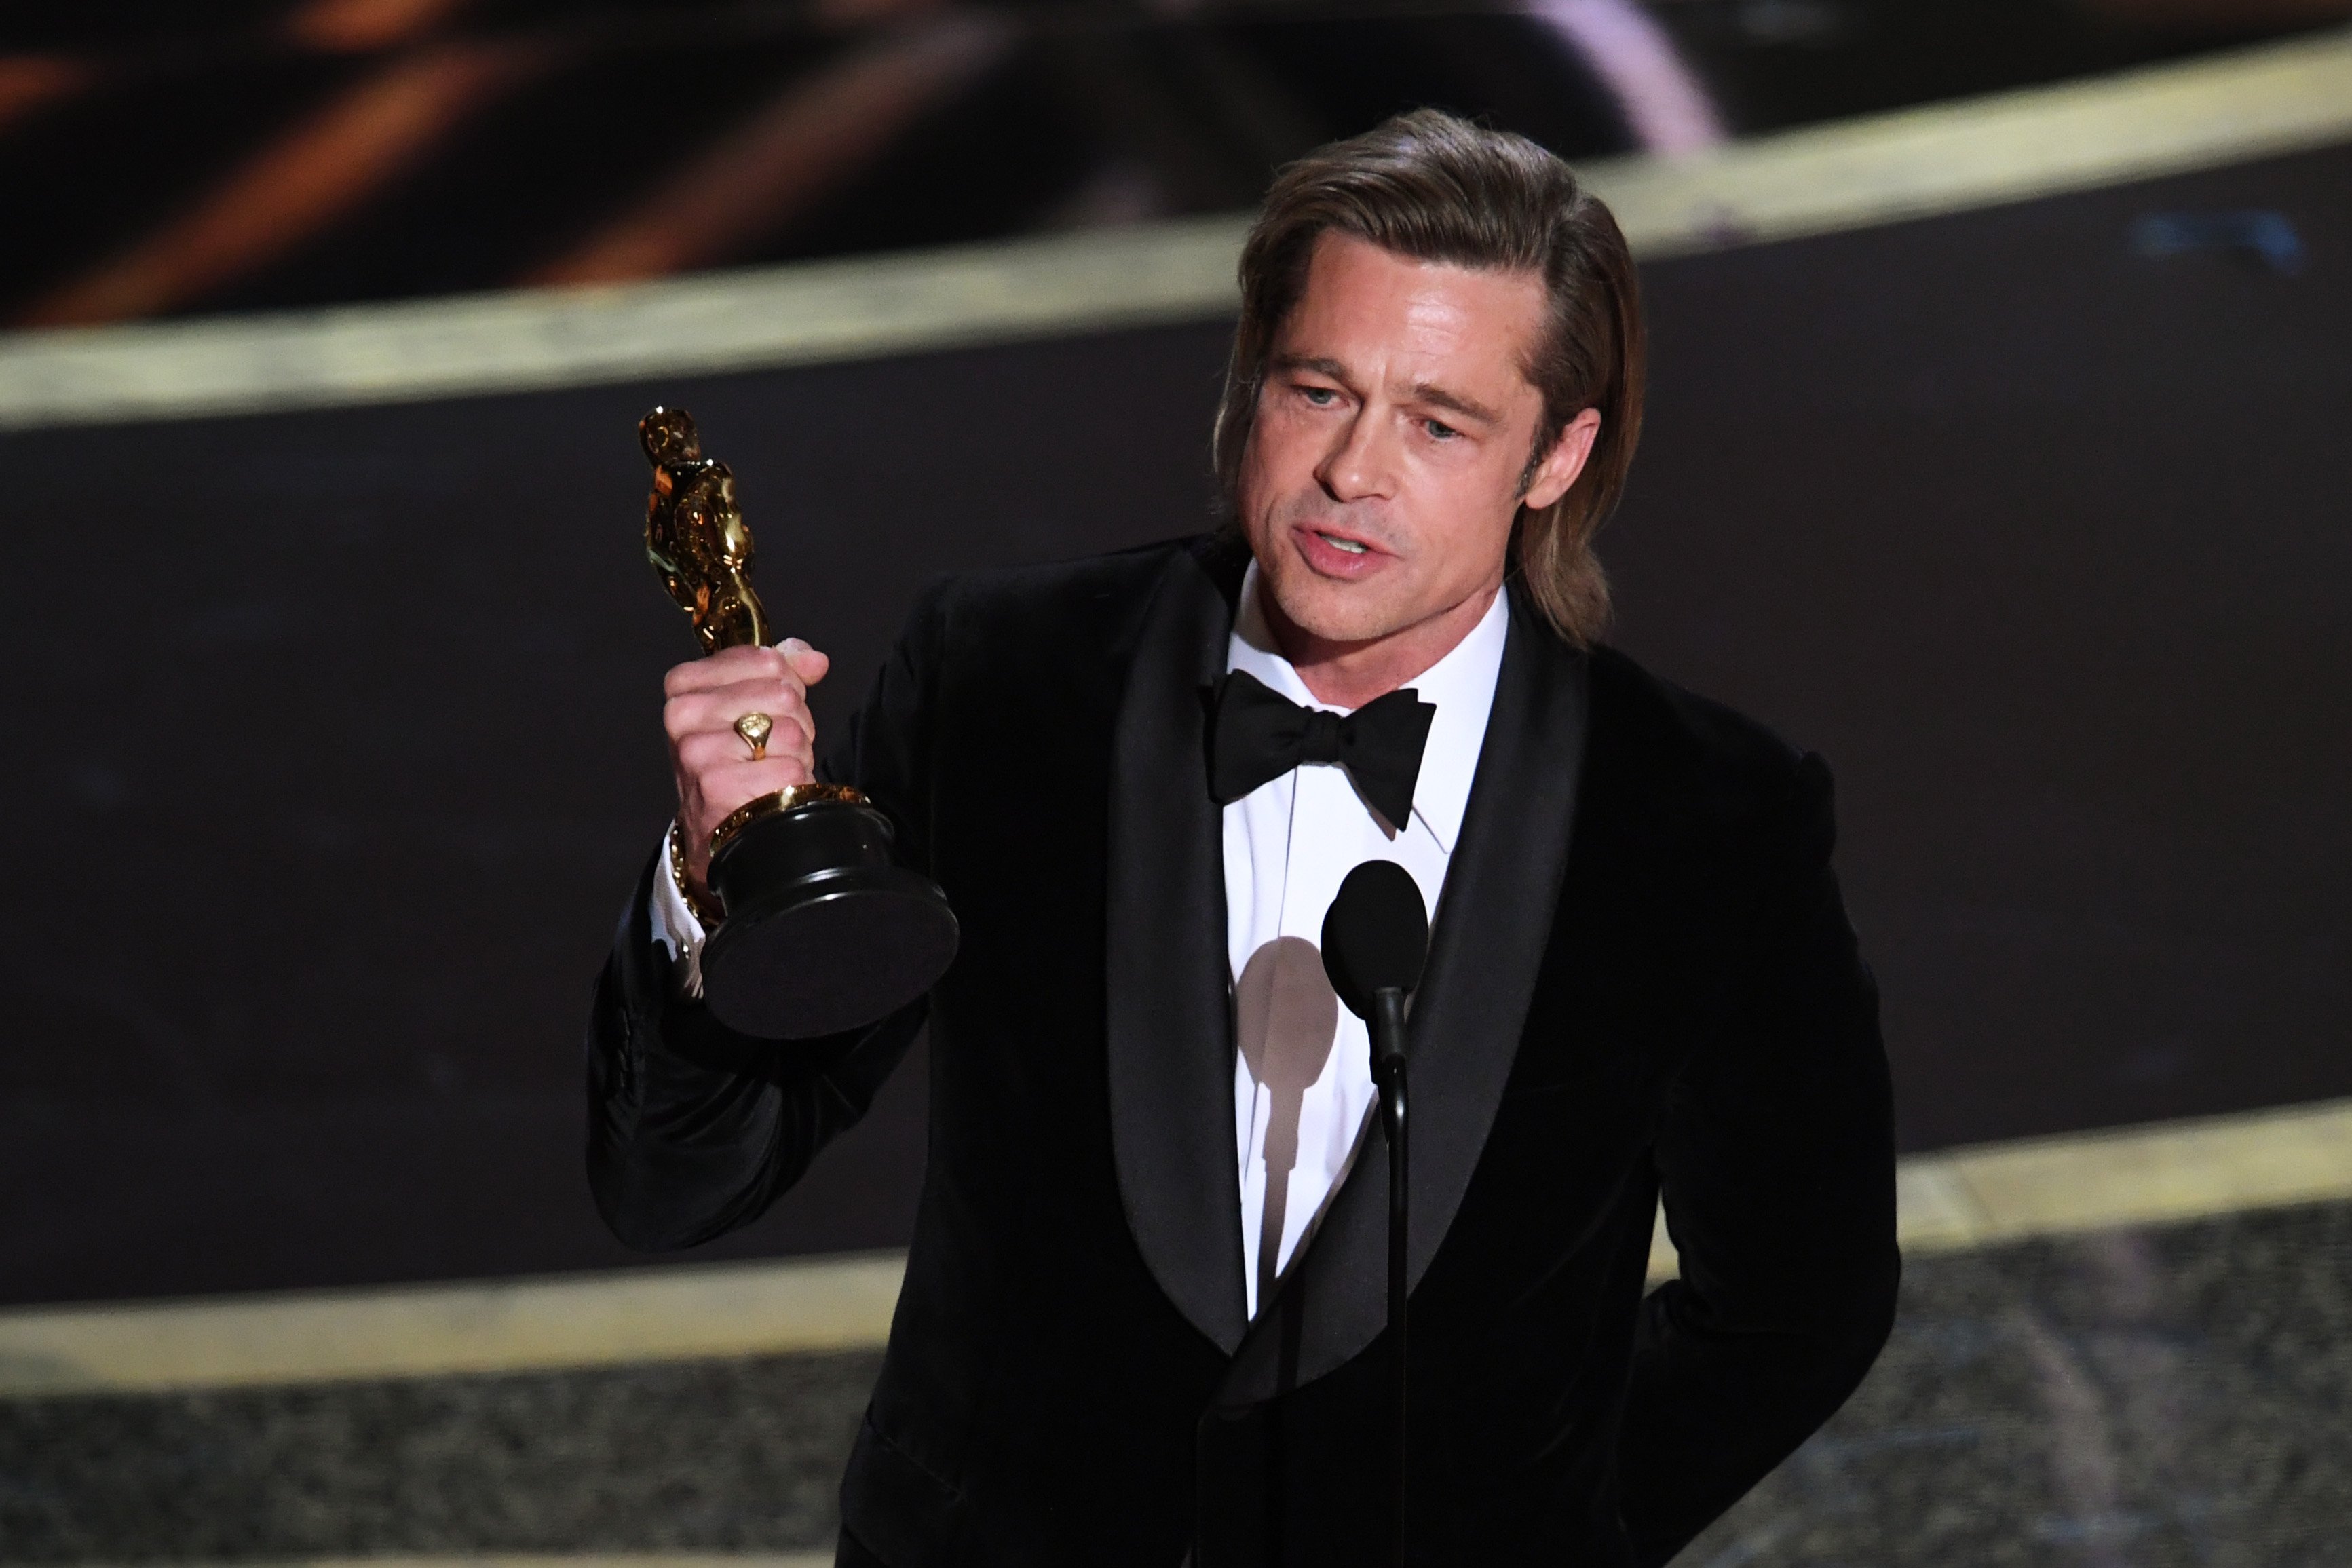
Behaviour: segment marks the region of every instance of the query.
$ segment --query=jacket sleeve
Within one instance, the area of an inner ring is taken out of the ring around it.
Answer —
[[[1861,958],[1829,861],[1834,836],[1829,772],[1818,757],[1805,757],[1759,841],[1761,901],[1739,958],[1731,1028],[1694,1052],[1673,1083],[1655,1149],[1667,1225],[1680,1255],[1680,1278],[1649,1295],[1643,1311],[1619,1450],[1624,1515],[1640,1564],[1663,1564],[1830,1417],[1862,1380],[1890,1331],[1901,1265],[1895,1243],[1891,1099],[1874,981]]]
[[[719,1023],[699,999],[683,1000],[673,992],[667,952],[654,939],[649,904],[653,876],[668,874],[658,855],[639,880],[595,988],[587,1041],[588,1172],[594,1198],[606,1223],[625,1244],[649,1251],[695,1246],[754,1220],[801,1176],[825,1145],[860,1119],[923,1027],[929,1004],[921,998],[870,1028],[821,1040],[777,1041],[740,1034]],[[859,787],[891,818],[904,862],[929,869],[929,695],[936,685],[940,592],[935,589],[919,607],[861,710],[824,748],[818,773]]]

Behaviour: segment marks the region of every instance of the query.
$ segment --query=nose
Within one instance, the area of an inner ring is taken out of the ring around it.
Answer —
[[[1330,499],[1342,503],[1389,497],[1393,487],[1393,452],[1381,434],[1387,424],[1370,410],[1360,409],[1340,433],[1338,441],[1316,470],[1317,479]]]

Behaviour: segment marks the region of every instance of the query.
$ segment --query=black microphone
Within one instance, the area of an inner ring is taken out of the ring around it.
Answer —
[[[1428,919],[1417,883],[1405,867],[1388,860],[1371,860],[1356,866],[1344,880],[1326,915],[1322,930],[1322,952],[1327,974],[1341,1000],[1358,1016],[1372,1022],[1377,993],[1387,989],[1407,997],[1418,985],[1425,961],[1429,933]]]
[[[1404,1563],[1407,1394],[1408,1165],[1406,1134],[1405,1004],[1423,976],[1429,938],[1428,915],[1416,882],[1403,867],[1391,861],[1375,860],[1358,864],[1344,880],[1323,921],[1322,951],[1327,974],[1339,998],[1370,1029],[1372,1073],[1381,1095],[1382,1122],[1389,1150],[1389,1336],[1395,1363],[1394,1416],[1394,1563]]]

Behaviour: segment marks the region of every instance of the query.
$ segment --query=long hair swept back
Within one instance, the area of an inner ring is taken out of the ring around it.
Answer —
[[[1609,624],[1609,589],[1591,540],[1618,502],[1641,431],[1644,377],[1644,338],[1636,273],[1621,229],[1603,203],[1581,188],[1568,163],[1528,139],[1425,109],[1393,117],[1370,131],[1321,148],[1280,170],[1244,248],[1239,268],[1242,304],[1214,431],[1214,458],[1229,505],[1234,505],[1268,359],[1282,327],[1302,294],[1317,240],[1326,232],[1349,235],[1404,257],[1476,269],[1536,273],[1548,297],[1544,325],[1521,367],[1544,403],[1521,493],[1569,423],[1588,407],[1599,411],[1601,427],[1583,472],[1559,501],[1541,509],[1522,507],[1514,525],[1510,561],[1535,603],[1564,638],[1581,646],[1598,639]]]

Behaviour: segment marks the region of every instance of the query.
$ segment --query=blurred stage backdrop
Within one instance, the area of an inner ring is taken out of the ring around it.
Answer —
[[[1654,332],[1651,421],[1624,507],[1602,538],[1631,653],[1827,755],[1840,779],[1841,874],[1886,998],[1913,1264],[1895,1344],[1853,1407],[1684,1559],[1690,1563],[2336,1563],[2352,1550],[2352,35],[2327,0],[1540,0],[1503,5],[1226,0],[974,6],[933,0],[262,0],[195,5],[122,1],[0,18],[0,1562],[109,1563],[413,1555],[820,1552],[922,1178],[922,1059],[766,1219],[684,1261],[635,1258],[604,1234],[583,1179],[582,1034],[590,980],[669,810],[658,679],[693,643],[643,561],[639,413],[682,402],[736,472],[776,619],[835,654],[820,724],[854,704],[918,586],[942,571],[1073,556],[1196,530],[1213,515],[1206,450],[1246,211],[1281,161],[1417,103],[1487,116],[1577,160],[1635,240]]]

